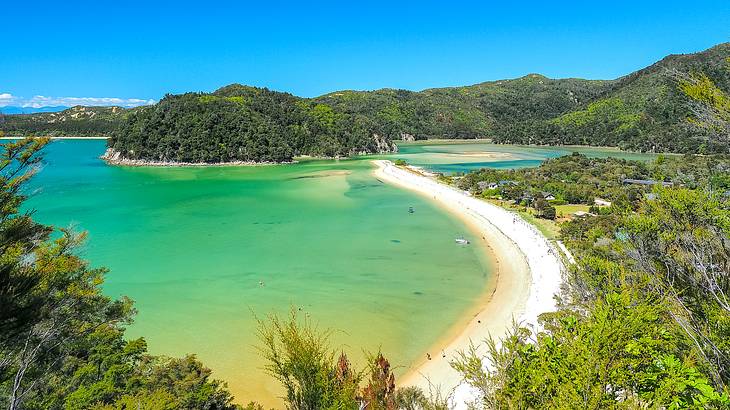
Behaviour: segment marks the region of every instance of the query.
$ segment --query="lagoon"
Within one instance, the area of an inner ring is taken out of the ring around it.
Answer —
[[[194,352],[214,371],[215,376],[226,380],[240,403],[256,400],[267,406],[277,405],[278,386],[262,371],[262,362],[257,352],[256,319],[273,312],[286,315],[292,307],[324,328],[334,328],[333,345],[346,349],[357,363],[365,351],[382,350],[396,366],[405,366],[425,353],[431,343],[450,331],[484,292],[489,274],[489,261],[477,247],[456,247],[453,237],[470,234],[463,224],[423,198],[382,183],[371,176],[372,165],[366,160],[330,161],[307,161],[292,165],[249,167],[171,168],[112,168],[96,158],[104,151],[104,141],[55,141],[47,148],[46,165],[32,184],[40,189],[29,202],[41,222],[88,231],[89,240],[80,253],[94,265],[110,268],[104,288],[112,296],[126,295],[134,299],[139,312],[128,332],[129,337],[145,336],[152,353],[178,356]]]
[[[257,352],[256,319],[272,313],[285,314],[292,310],[325,328],[334,329],[332,345],[347,351],[355,362],[362,364],[363,351],[381,350],[400,371],[426,354],[430,346],[462,325],[487,289],[491,260],[479,247],[455,245],[454,237],[472,234],[462,222],[424,198],[381,182],[373,176],[369,158],[336,161],[308,160],[288,165],[249,167],[126,168],[106,166],[98,157],[105,149],[105,141],[55,140],[46,150],[46,165],[32,183],[37,190],[28,202],[40,222],[87,231],[90,239],[79,252],[95,266],[109,267],[104,291],[113,296],[127,295],[135,300],[139,312],[127,336],[147,338],[151,353],[178,356],[194,352],[228,384],[239,402],[258,401],[267,407],[278,405],[279,388],[262,370],[263,363]],[[546,158],[562,155],[570,150],[499,146],[479,142],[468,144],[420,143],[403,145],[399,154],[388,155],[440,172],[459,172],[483,166],[508,168],[537,165]],[[592,155],[602,156],[605,151],[594,149]]]

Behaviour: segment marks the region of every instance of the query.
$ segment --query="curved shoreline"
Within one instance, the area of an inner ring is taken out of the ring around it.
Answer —
[[[467,325],[460,325],[430,349],[431,360],[425,358],[411,365],[399,380],[401,386],[419,386],[427,392],[436,387],[444,393],[453,392],[454,405],[458,408],[464,408],[466,403],[474,399],[474,392],[462,383],[461,376],[449,365],[458,352],[467,350],[471,343],[482,345],[481,341],[489,336],[499,339],[511,328],[513,321],[537,330],[537,316],[546,311],[556,310],[553,296],[558,292],[562,276],[562,262],[557,251],[543,235],[517,215],[497,206],[470,196],[463,192],[411,171],[399,168],[388,160],[375,160],[374,175],[382,180],[428,197],[461,219],[482,238],[476,246],[485,246],[485,250],[494,257],[494,269],[485,294],[465,320]]]

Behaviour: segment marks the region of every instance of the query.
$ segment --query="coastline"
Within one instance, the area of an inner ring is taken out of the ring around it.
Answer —
[[[490,144],[503,147],[534,148],[560,148],[568,150],[571,149],[591,149],[609,152],[615,152],[631,154],[673,155],[680,156],[685,154],[674,152],[651,152],[631,150],[624,150],[617,146],[595,145],[568,144],[562,145],[540,144],[499,143],[494,142],[491,138],[457,139],[450,139],[436,138],[434,139],[427,139],[411,141],[395,140],[396,145],[400,144],[405,146],[412,145],[451,145],[486,144]]]
[[[463,408],[477,396],[469,387],[462,384],[461,376],[449,365],[459,351],[466,351],[472,342],[477,345],[480,356],[486,354],[482,341],[490,336],[498,339],[504,336],[514,322],[537,330],[537,318],[540,313],[556,309],[553,295],[557,293],[561,282],[562,264],[558,253],[543,235],[517,215],[495,205],[482,201],[413,171],[399,168],[388,160],[375,160],[374,175],[381,180],[428,197],[462,220],[481,238],[474,246],[483,246],[485,250],[494,260],[493,271],[483,296],[477,304],[456,327],[429,349],[431,360],[425,357],[409,366],[397,383],[401,386],[417,386],[428,392],[436,388],[445,394],[453,392],[454,405],[458,408]]]
[[[156,161],[148,160],[139,160],[122,157],[120,153],[109,147],[104,154],[99,157],[109,165],[116,166],[139,167],[215,167],[238,166],[266,166],[286,164],[291,164],[297,161],[281,162],[267,162],[245,161],[215,162],[217,163],[197,162]]]

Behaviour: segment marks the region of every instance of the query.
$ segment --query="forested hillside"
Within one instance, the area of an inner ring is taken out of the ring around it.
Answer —
[[[608,81],[593,81],[577,79],[554,80],[535,74],[512,80],[488,82],[471,86],[425,90],[420,92],[397,90],[381,90],[370,92],[347,91],[331,93],[316,99],[345,112],[365,115],[374,121],[380,133],[397,139],[407,134],[420,138],[490,138],[499,143],[558,145],[570,144],[612,146],[631,150],[685,152],[729,152],[730,145],[730,42],[696,54],[668,56],[656,64],[616,80]]]
[[[0,129],[6,136],[23,137],[31,135],[49,137],[63,137],[67,136],[84,137],[107,137],[130,113],[134,112],[140,108],[126,109],[119,107],[93,107],[77,106],[58,112],[38,113],[34,114],[0,115]]]
[[[544,124],[537,134],[541,136],[541,142],[551,143],[586,144],[615,146],[646,151],[703,152],[728,152],[730,145],[730,104],[727,97],[730,92],[730,43],[726,43],[697,54],[668,56],[657,63],[620,79],[604,94],[575,111],[567,113]],[[505,135],[506,141],[512,140]]]
[[[194,93],[167,96],[155,106],[130,109],[76,107],[56,114],[11,115],[0,116],[0,130],[11,136],[48,135],[114,136],[109,145],[128,158],[160,161],[213,162],[247,160],[282,161],[298,154],[333,156],[388,150],[392,139],[461,138],[490,138],[499,143],[558,145],[570,144],[612,146],[630,150],[693,153],[730,153],[730,43],[724,43],[699,53],[669,56],[646,68],[615,80],[550,79],[538,74],[531,74],[517,79],[487,82],[470,86],[433,89],[418,92],[390,89],[371,91],[340,91],[309,99],[259,88],[231,85],[210,94]]]
[[[530,124],[535,121],[547,120],[579,107],[580,103],[596,97],[609,86],[610,82],[575,79],[553,80],[537,74],[531,74],[518,79],[488,82],[471,86],[424,90],[420,92],[386,89],[369,92],[365,91],[339,91],[319,97],[315,101],[327,104],[339,111],[363,115],[373,120],[379,132],[393,138],[412,136],[419,139],[430,138],[484,138],[512,132],[516,124]]]
[[[134,160],[169,161],[195,163],[212,163],[237,161],[278,162],[290,161],[295,155],[325,156],[329,157],[392,151],[396,148],[389,140],[376,134],[369,119],[363,116],[335,112],[331,107],[285,93],[239,85],[229,85],[211,94],[191,93],[166,97],[154,106],[143,108],[132,114],[111,135],[109,146],[123,157]]]

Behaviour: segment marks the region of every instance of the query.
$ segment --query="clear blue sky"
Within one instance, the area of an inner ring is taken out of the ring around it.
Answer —
[[[302,96],[313,96],[340,89],[374,89],[384,87],[414,89],[469,84],[538,72],[551,77],[615,78],[657,61],[666,54],[694,52],[730,40],[730,1],[635,1],[513,2],[346,1],[294,3],[262,0],[257,2],[183,1],[159,3],[136,1],[73,1],[36,2],[10,0],[0,8],[3,48],[0,54],[0,95],[20,101],[35,96],[158,99],[168,92],[211,91],[232,81],[286,91]]]

